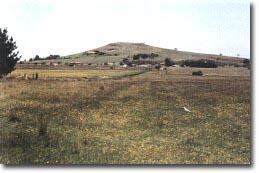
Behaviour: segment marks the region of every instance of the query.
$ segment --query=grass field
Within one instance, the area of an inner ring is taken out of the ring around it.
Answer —
[[[0,122],[1,132],[0,141],[1,147],[0,162],[6,164],[247,164],[251,164],[250,146],[250,71],[244,68],[230,68],[202,69],[204,76],[191,76],[192,71],[199,70],[191,68],[175,68],[169,70],[168,75],[160,75],[158,71],[152,71],[132,77],[115,80],[80,81],[26,80],[0,80],[0,109]],[[192,111],[188,113],[183,110],[184,106]],[[108,73],[100,71],[95,73]],[[15,73],[19,73],[18,69]]]
[[[43,77],[50,78],[69,78],[73,77],[73,78],[92,77],[111,77],[122,76],[139,73],[142,70],[59,70],[55,70],[37,69],[18,69],[11,73],[11,76],[22,76],[26,73],[28,76],[32,77],[32,75],[37,73],[39,74],[39,78],[45,78]]]

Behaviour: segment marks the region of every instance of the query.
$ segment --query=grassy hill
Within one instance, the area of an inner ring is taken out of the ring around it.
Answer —
[[[147,60],[163,62],[165,58],[170,58],[175,61],[179,62],[183,60],[189,60],[208,59],[217,61],[219,64],[222,63],[232,65],[238,64],[241,65],[244,58],[225,56],[216,55],[210,54],[206,54],[190,52],[174,50],[150,46],[143,43],[136,43],[120,42],[112,43],[105,46],[75,54],[64,56],[54,61],[60,62],[64,62],[79,61],[85,63],[92,63],[115,62],[120,62],[124,58],[128,58],[132,60],[134,54],[152,54],[150,53],[158,54],[158,57],[150,59],[148,58]]]

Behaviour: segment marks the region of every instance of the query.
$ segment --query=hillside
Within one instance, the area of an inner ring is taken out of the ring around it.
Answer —
[[[85,63],[92,63],[115,62],[120,62],[124,58],[128,58],[132,60],[134,54],[158,54],[158,56],[154,58],[147,60],[163,62],[165,58],[170,58],[177,62],[184,60],[190,60],[207,59],[216,60],[219,64],[222,63],[232,65],[238,64],[242,64],[243,58],[234,57],[226,56],[222,56],[210,54],[206,54],[190,52],[174,50],[150,46],[143,43],[136,43],[119,42],[115,43],[112,43],[105,46],[90,50],[66,56],[61,57],[55,61],[69,62],[74,61],[79,61]]]

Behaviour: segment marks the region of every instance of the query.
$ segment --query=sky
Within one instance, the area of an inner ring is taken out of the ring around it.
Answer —
[[[247,0],[0,0],[0,28],[7,28],[9,35],[13,37],[17,44],[20,53],[25,60],[36,56],[45,57],[51,54],[66,55],[77,53],[103,46],[110,43],[117,42],[144,42],[149,45],[166,48],[203,53],[220,54],[233,56],[250,57],[250,2]]]

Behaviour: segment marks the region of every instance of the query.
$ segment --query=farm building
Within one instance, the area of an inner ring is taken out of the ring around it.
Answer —
[[[78,62],[71,62],[70,61],[69,66],[74,66],[72,67],[76,66],[80,66],[84,63]]]
[[[58,66],[58,63],[51,62],[50,65],[52,66],[56,66],[54,67]]]
[[[87,51],[88,54],[96,54],[96,51]]]

